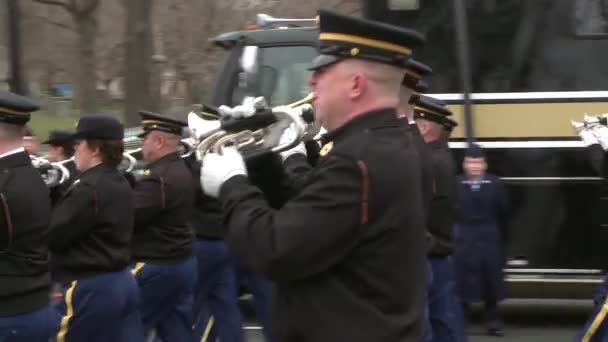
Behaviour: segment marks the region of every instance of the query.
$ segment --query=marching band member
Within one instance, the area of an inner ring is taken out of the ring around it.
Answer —
[[[608,321],[607,317],[608,311],[608,301],[607,297],[608,289],[608,275],[604,275],[603,285],[599,287],[594,296],[594,306],[590,317],[579,334],[574,341],[591,342],[596,342],[605,341],[608,337]],[[577,131],[588,152],[588,156],[592,166],[598,175],[606,179],[606,173],[608,169],[606,166],[606,150],[608,150],[608,127],[598,122],[593,128],[583,127]]]
[[[275,284],[273,327],[278,341],[421,341],[426,272],[425,259],[426,252],[420,189],[420,164],[408,138],[404,136],[395,111],[404,66],[411,54],[411,49],[422,44],[423,40],[417,33],[357,18],[348,17],[320,10],[320,35],[321,55],[313,62],[311,82],[316,95],[315,106],[319,123],[328,130],[319,163],[307,176],[308,180],[297,196],[277,210],[270,207],[263,195],[248,179],[243,157],[234,149],[225,149],[222,155],[210,153],[205,156],[201,172],[202,187],[207,194],[220,199],[228,229],[228,243],[235,252],[269,277]]]
[[[26,125],[24,129],[23,142],[23,146],[25,149],[30,155],[37,156],[39,152],[39,148],[38,139],[35,133],[32,128]]]
[[[234,260],[224,240],[225,233],[223,228],[221,203],[216,199],[205,195],[198,181],[195,192],[194,206],[190,222],[196,237],[193,250],[197,260],[197,282],[194,293],[193,317],[194,334],[196,341],[200,341],[206,336],[206,340],[213,341],[219,337],[221,341],[232,342],[241,342],[245,340],[242,328],[242,318],[238,302],[238,285]],[[200,164],[193,155],[187,162],[195,180],[200,179]]]
[[[419,93],[426,91],[426,86],[422,79],[432,73],[432,69],[424,64],[410,58],[405,68],[405,73],[400,90],[400,101],[397,108],[398,116],[402,120],[402,125],[405,130],[405,134],[409,135],[414,142],[415,149],[421,161],[422,171],[422,180],[420,184],[423,198],[423,209],[426,222],[429,211],[432,195],[433,185],[431,176],[433,167],[429,149],[424,140],[418,128],[414,119],[414,105]],[[429,319],[428,307],[425,312],[425,324],[424,341],[431,341],[432,337],[432,331]],[[429,286],[432,284],[432,273],[430,263],[428,264],[427,279]],[[431,240],[430,233],[427,232],[428,239]]]
[[[465,341],[464,323],[460,303],[456,294],[453,266],[451,258],[454,248],[453,238],[452,234],[454,221],[455,207],[456,175],[452,157],[447,144],[446,124],[451,125],[449,118],[452,114],[446,106],[438,100],[419,94],[414,100],[414,119],[430,153],[432,187],[431,192],[432,196],[426,222],[430,244],[428,257],[432,275],[428,296],[428,308],[430,331],[430,341],[442,342]]]
[[[74,146],[73,133],[66,130],[52,130],[48,138],[41,143],[48,145],[48,156],[45,158],[51,162],[60,162],[72,158],[74,154]],[[51,199],[53,206],[57,204],[59,200],[76,178],[76,167],[74,162],[70,161],[63,165],[70,171],[70,178],[65,182],[50,189]]]
[[[144,131],[143,135],[142,153],[144,160],[150,163],[139,181],[135,184],[135,228],[132,246],[132,256],[135,263],[133,271],[140,288],[141,296],[140,310],[146,333],[155,328],[158,335],[165,342],[193,340],[191,312],[192,298],[196,280],[196,260],[192,253],[194,234],[188,223],[191,216],[194,197],[194,185],[191,173],[179,152],[183,127],[188,126],[185,122],[160,114],[140,111]]]
[[[134,208],[132,191],[127,181],[117,169],[123,154],[123,127],[117,119],[109,115],[96,114],[83,116],[79,121],[73,137],[76,141],[75,164],[80,174],[54,210],[50,226],[50,245],[56,277],[64,284],[64,299],[58,307],[63,316],[57,338],[57,342],[84,341],[143,341],[143,333],[138,309],[139,291],[136,283],[128,268],[130,260],[130,245],[132,240]]]
[[[48,261],[48,225],[51,215],[51,206],[47,187],[41,178],[39,172],[32,165],[29,155],[22,146],[23,127],[30,119],[30,112],[38,111],[39,107],[27,98],[8,92],[0,91],[0,340],[8,342],[30,342],[47,341],[53,337],[59,325],[60,316],[49,304],[49,294],[51,282]]]

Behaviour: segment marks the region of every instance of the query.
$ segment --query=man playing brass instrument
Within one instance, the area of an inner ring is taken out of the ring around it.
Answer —
[[[404,133],[395,110],[404,67],[411,54],[411,49],[422,44],[423,40],[417,33],[361,19],[348,17],[320,10],[320,36],[321,54],[313,63],[310,83],[314,89],[318,122],[328,130],[317,166],[307,174],[307,180],[300,192],[280,209],[272,209],[260,191],[250,183],[242,156],[233,149],[225,149],[223,155],[210,153],[205,156],[201,172],[201,181],[204,192],[221,200],[228,229],[227,243],[238,254],[275,282],[273,327],[278,341],[421,341],[426,269],[425,231],[422,219],[419,160],[413,151],[412,142]]]
[[[586,148],[591,165],[599,176],[606,179],[608,175],[607,159],[608,141],[608,127],[598,121],[597,118],[585,117],[585,126],[578,128],[578,133],[583,143]],[[590,342],[593,341],[604,341],[608,335],[608,321],[607,317],[608,309],[608,275],[605,275],[602,286],[599,287],[594,296],[594,307],[591,315],[581,331],[574,341]],[[595,122],[587,128],[590,120]]]
[[[74,153],[74,146],[73,133],[66,130],[52,130],[47,140],[43,141],[42,144],[48,144],[48,152],[47,159],[51,162],[59,162],[67,160],[73,157]],[[52,204],[55,205],[70,186],[76,177],[76,167],[74,161],[69,161],[63,164],[70,173],[68,181],[51,188],[50,191]]]
[[[0,340],[33,342],[50,340],[59,325],[60,316],[49,304],[49,293],[51,282],[48,261],[48,226],[51,215],[51,205],[47,188],[39,173],[32,165],[29,155],[22,146],[23,127],[30,119],[30,112],[36,111],[39,107],[28,99],[9,92],[0,91]]]
[[[140,309],[144,326],[147,332],[155,328],[163,341],[190,341],[192,337],[192,329],[190,315],[181,311],[185,307],[189,306],[196,279],[196,261],[192,253],[194,237],[188,222],[190,218],[194,199],[194,186],[191,172],[179,152],[182,129],[187,123],[161,114],[140,111],[144,131],[142,149],[143,158],[150,163],[139,181],[135,184],[135,228],[132,246],[132,257],[135,262],[133,271],[141,291]]]

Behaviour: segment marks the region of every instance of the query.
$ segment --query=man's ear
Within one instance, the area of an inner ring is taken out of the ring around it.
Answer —
[[[350,98],[358,98],[362,96],[364,94],[368,87],[366,75],[362,73],[359,72],[352,76],[350,94]]]

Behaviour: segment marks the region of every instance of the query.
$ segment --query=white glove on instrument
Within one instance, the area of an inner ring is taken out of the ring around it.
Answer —
[[[223,149],[223,154],[209,153],[204,156],[202,162],[200,178],[202,188],[205,194],[212,197],[217,198],[219,194],[222,184],[234,176],[242,175],[247,176],[247,171],[243,157],[234,147],[228,147]]]
[[[317,134],[314,138],[314,140],[319,140],[323,135],[327,134],[327,130],[323,127],[322,126]]]
[[[579,135],[581,138],[583,143],[586,147],[590,146],[594,144],[599,144],[598,140],[594,134],[592,130],[588,129],[584,128],[586,129],[582,129],[579,131]]]
[[[297,133],[293,123],[289,127],[285,129],[279,140],[279,144],[282,145],[293,141],[297,135]],[[295,154],[301,154],[306,155],[306,149],[304,143],[300,142],[293,148],[286,151],[280,152],[283,162],[289,157]]]
[[[608,150],[608,127],[601,125],[597,125],[590,130],[596,139],[596,143],[599,142],[599,143],[604,150]]]
[[[264,97],[245,97],[242,104],[231,108],[231,107],[223,105],[218,108],[220,115],[225,116],[229,116],[235,118],[246,118],[252,116],[256,113],[257,109],[261,109],[266,107],[267,105]]]

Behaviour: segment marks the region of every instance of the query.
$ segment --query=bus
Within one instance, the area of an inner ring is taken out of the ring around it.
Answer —
[[[587,0],[515,1],[467,1],[468,9],[472,79],[472,121],[475,140],[485,149],[490,172],[501,177],[506,183],[511,205],[506,240],[507,259],[505,273],[511,296],[519,298],[590,298],[593,291],[601,282],[608,259],[608,198],[604,180],[595,173],[587,157],[587,152],[571,125],[571,120],[581,120],[584,114],[595,115],[608,112],[608,94],[603,77],[608,74],[608,34],[608,11],[603,2]],[[313,21],[274,18],[260,14],[256,28],[220,34],[211,41],[226,52],[226,58],[217,76],[216,88],[210,102],[214,105],[239,104],[245,95],[264,96],[271,105],[287,104],[305,97],[309,92],[307,67],[318,53],[318,31]],[[363,15],[415,29],[425,34],[428,44],[420,51],[415,51],[414,58],[434,68],[433,75],[426,81],[430,86],[429,95],[447,102],[459,124],[450,142],[456,164],[459,168],[467,142],[463,121],[463,96],[460,85],[451,7],[443,1],[377,0],[363,2]],[[255,68],[243,65],[244,56],[255,56]]]

